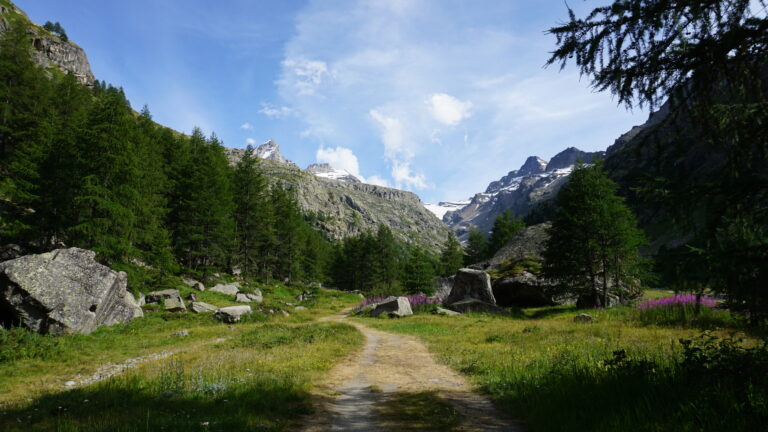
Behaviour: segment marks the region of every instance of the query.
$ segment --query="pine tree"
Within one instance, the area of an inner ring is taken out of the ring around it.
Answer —
[[[248,146],[244,155],[236,166],[233,179],[235,206],[235,229],[237,262],[240,266],[243,275],[248,277],[260,274],[263,278],[269,263],[264,260],[269,256],[273,241],[273,221],[271,213],[272,209],[266,180],[257,169],[257,159],[253,157],[253,146]]]
[[[521,218],[515,217],[512,214],[510,210],[506,210],[497,217],[494,223],[487,247],[486,258],[490,258],[500,249],[517,233],[525,227],[525,226]]]
[[[463,254],[461,246],[455,236],[451,233],[445,243],[440,255],[440,275],[445,277],[453,275],[462,267],[463,261]]]
[[[398,252],[397,243],[391,229],[385,225],[381,224],[378,228],[375,239],[372,260],[373,278],[373,285],[385,290],[391,290],[397,282],[399,278],[398,271]]]
[[[411,246],[404,264],[404,285],[407,293],[412,294],[422,293],[431,295],[434,291],[434,284],[435,270],[431,257],[418,247]]]
[[[558,209],[550,230],[544,253],[544,273],[547,277],[560,283],[562,288],[570,294],[590,296],[593,305],[606,305],[610,291],[622,297],[634,294],[635,285],[642,272],[642,261],[639,255],[639,248],[643,243],[643,237],[636,225],[636,219],[620,197],[616,196],[616,184],[609,179],[598,165],[587,167],[578,165],[569,178],[569,182],[560,190],[556,199]]]
[[[488,247],[486,237],[475,227],[471,227],[469,233],[464,260],[465,265],[475,264],[485,259]]]

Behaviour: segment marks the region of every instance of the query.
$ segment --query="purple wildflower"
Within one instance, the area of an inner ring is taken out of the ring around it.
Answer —
[[[682,294],[669,297],[655,299],[646,301],[636,306],[639,309],[644,311],[651,309],[676,307],[677,306],[694,306],[696,303],[696,295],[692,294]],[[717,300],[711,296],[702,295],[700,301],[702,306],[711,307],[717,306]]]

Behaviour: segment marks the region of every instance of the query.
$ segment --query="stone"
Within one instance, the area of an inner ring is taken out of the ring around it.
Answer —
[[[240,288],[240,284],[238,282],[234,282],[230,284],[218,284],[211,288],[210,287],[210,291],[212,291],[228,295],[234,296],[239,292]]]
[[[593,317],[590,315],[583,313],[581,313],[573,318],[573,321],[579,323],[587,323],[596,322],[597,320]]]
[[[547,288],[552,287],[539,279],[536,275],[526,271],[522,271],[519,275],[512,277],[506,277],[494,281],[492,285],[493,293],[498,305],[503,306],[534,307],[550,306],[555,304],[551,296],[547,292]]]
[[[296,311],[302,311],[307,310],[307,308],[303,306],[295,306],[294,309]]]
[[[185,329],[173,333],[169,336],[172,337],[188,337],[189,335],[189,331]]]
[[[376,307],[376,303],[369,303],[356,310],[354,314],[356,315],[360,315],[370,311],[373,311]]]
[[[225,323],[235,323],[240,321],[242,316],[252,314],[252,310],[250,306],[243,305],[241,306],[231,306],[222,308],[217,310],[214,315],[216,318]]]
[[[235,300],[236,302],[249,303],[254,302],[259,303],[263,303],[263,297],[260,290],[256,289],[253,293],[246,293],[240,292],[236,294]]]
[[[179,290],[173,289],[168,289],[164,290],[154,291],[146,294],[145,300],[147,304],[161,304],[167,312],[182,312],[186,311],[186,307],[181,297]]]
[[[454,278],[453,286],[449,295],[444,299],[444,304],[449,305],[467,299],[475,299],[488,304],[495,305],[496,301],[492,290],[490,277],[485,271],[463,268],[458,271]]]
[[[440,315],[445,315],[449,316],[460,315],[460,313],[452,310],[446,309],[441,307],[437,307],[436,309],[436,313]]]
[[[198,281],[188,278],[182,278],[182,283],[184,283],[186,285],[191,287],[195,285]]]
[[[407,297],[397,297],[391,296],[377,303],[375,308],[371,314],[371,316],[376,317],[385,314],[392,317],[401,317],[413,315],[410,303]]]
[[[218,309],[217,307],[204,302],[195,301],[191,303],[189,308],[191,312],[198,313],[209,313],[214,312]]]
[[[205,291],[205,286],[200,282],[195,283],[197,284],[192,285],[192,288],[199,291]]]
[[[137,302],[138,306],[144,306],[146,303],[146,297],[143,293],[139,293],[139,298]]]
[[[189,293],[187,296],[187,300],[192,301],[192,302],[197,301],[196,295],[193,293]]]
[[[461,313],[489,313],[507,315],[508,313],[506,310],[495,305],[481,301],[477,299],[469,298],[471,299],[465,299],[451,304],[450,307]]]
[[[80,333],[88,334],[100,326],[128,322],[144,314],[132,294],[127,289],[127,275],[123,272],[117,272],[97,262],[95,252],[77,248],[55,250],[44,254],[23,256],[0,264],[0,325],[21,325],[35,332],[55,334]]]
[[[434,278],[434,282],[435,292],[431,297],[442,301],[449,296],[451,291],[453,287],[454,281],[455,276],[445,277],[441,277],[439,276]]]
[[[289,315],[291,314],[286,311],[282,309],[280,309],[280,313],[284,316],[291,316]]]

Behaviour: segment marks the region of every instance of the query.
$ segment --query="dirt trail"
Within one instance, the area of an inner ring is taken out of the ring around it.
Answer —
[[[464,416],[464,423],[456,430],[465,431],[488,431],[492,432],[511,431],[523,431],[521,427],[498,413],[488,399],[473,392],[466,379],[446,366],[437,363],[424,345],[414,338],[373,329],[356,322],[347,322],[360,330],[366,337],[366,344],[361,353],[340,363],[331,370],[328,377],[320,387],[320,392],[336,397],[325,403],[323,409],[329,416],[324,422],[314,424],[304,430],[313,432],[328,431],[336,432],[347,431],[363,432],[378,431],[374,419],[375,406],[396,393],[433,391],[450,403]],[[344,321],[345,315],[337,315],[323,319],[325,321]]]

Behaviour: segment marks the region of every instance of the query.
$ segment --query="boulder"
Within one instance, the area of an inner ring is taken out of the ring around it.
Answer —
[[[235,295],[239,292],[240,288],[240,284],[238,282],[234,282],[230,284],[218,284],[211,288],[210,287],[210,291],[213,291],[228,295]]]
[[[461,313],[468,313],[472,312],[477,313],[490,313],[507,315],[507,311],[493,304],[487,303],[473,298],[469,298],[451,304],[450,307]]]
[[[483,271],[465,268],[459,270],[455,276],[453,286],[449,295],[443,302],[448,305],[467,299],[475,299],[495,306],[496,302],[491,285],[490,276]]]
[[[205,286],[200,282],[196,282],[195,284],[191,286],[194,289],[200,291],[205,291]]]
[[[165,289],[167,290],[154,291],[145,295],[145,302],[148,304],[161,304],[166,311],[175,312],[182,312],[186,311],[186,308],[179,291],[175,289]]]
[[[579,323],[587,323],[596,322],[597,320],[593,317],[590,315],[583,313],[581,313],[573,318],[573,321]]]
[[[225,323],[235,323],[240,321],[242,316],[246,315],[250,315],[252,312],[251,306],[243,305],[241,306],[231,306],[222,308],[217,310],[214,315],[216,318]]]
[[[257,289],[253,293],[249,293],[237,292],[235,299],[236,302],[249,303],[254,302],[259,303],[263,303],[263,297],[261,291]]]
[[[189,335],[189,331],[185,329],[173,333],[169,336],[172,337],[188,337]]]
[[[439,276],[434,278],[434,282],[435,292],[431,297],[442,301],[449,296],[453,287],[454,281],[455,276],[445,277],[441,277]]]
[[[441,307],[437,307],[436,309],[436,313],[440,315],[445,315],[449,316],[460,315],[460,313],[452,310],[446,309]]]
[[[95,252],[77,248],[57,250],[39,255],[29,255],[3,262],[0,266],[0,320],[3,325],[21,325],[35,332],[56,334],[75,333],[90,333],[100,326],[127,322],[144,315],[133,296],[127,289],[127,275],[123,272],[117,272],[97,262]]]
[[[204,302],[200,302],[196,301],[191,303],[189,308],[191,312],[198,313],[209,313],[214,312],[218,309],[217,307]]]
[[[294,309],[296,311],[302,311],[307,310],[307,308],[303,306],[295,306]]]
[[[395,317],[400,317],[413,315],[410,303],[407,297],[398,297],[390,296],[376,304],[376,306],[370,316],[376,317],[385,314]]]
[[[534,274],[524,271],[517,276],[501,278],[492,283],[493,293],[498,305],[503,306],[535,307],[548,306],[556,304],[547,292],[547,288],[551,286],[543,282]]]

